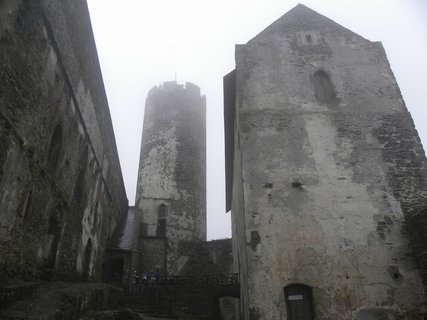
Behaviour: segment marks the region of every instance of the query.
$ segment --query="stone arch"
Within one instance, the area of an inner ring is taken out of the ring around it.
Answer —
[[[314,311],[312,300],[312,288],[307,285],[298,283],[294,283],[289,285],[284,288],[284,292],[286,307],[287,315],[289,320],[312,320],[313,318]]]
[[[323,70],[317,70],[313,76],[313,80],[315,92],[315,96],[318,102],[326,104],[332,104],[336,102],[336,95],[334,86],[328,73]]]
[[[83,264],[82,262],[83,268],[83,272],[82,274],[85,279],[89,279],[90,273],[90,267],[92,251],[92,243],[91,239],[88,239],[85,249],[83,259]]]
[[[62,145],[62,125],[58,124],[55,128],[51,138],[51,141],[48,154],[47,164],[49,169],[53,172],[55,172],[57,168]]]
[[[164,204],[160,204],[159,208],[158,209],[157,223],[156,236],[161,237],[166,237],[166,224],[167,210],[167,206]]]

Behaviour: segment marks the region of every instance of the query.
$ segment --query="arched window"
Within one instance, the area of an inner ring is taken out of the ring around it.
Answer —
[[[314,74],[313,78],[316,98],[320,103],[331,104],[336,102],[336,95],[334,87],[332,82],[329,76],[326,72],[322,70],[317,70]]]
[[[52,135],[51,140],[50,146],[49,150],[47,163],[49,168],[54,172],[56,171],[59,159],[60,151],[61,151],[62,139],[62,128],[61,124],[58,124],[55,129]]]
[[[313,314],[312,295],[312,287],[302,284],[291,284],[284,288],[284,292],[287,312],[288,318],[290,320],[314,320]]]
[[[165,237],[166,235],[166,213],[167,209],[166,205],[162,204],[159,206],[158,213],[158,221],[157,225],[156,236],[161,237]]]
[[[79,169],[75,186],[74,193],[75,200],[80,201],[83,194],[83,190],[86,171],[86,169],[88,162],[88,148],[86,145],[85,148],[80,159],[79,168]]]

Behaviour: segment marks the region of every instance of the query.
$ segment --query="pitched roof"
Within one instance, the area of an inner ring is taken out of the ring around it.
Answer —
[[[331,33],[346,34],[358,37],[365,41],[369,41],[359,35],[311,9],[303,4],[299,4],[290,10],[249,41],[248,43],[258,40],[271,34],[276,34],[283,35],[303,31],[319,30]]]
[[[108,246],[108,249],[125,250],[135,250],[139,233],[139,222],[137,208],[135,207],[129,207],[127,214],[121,222],[114,233],[112,237]]]

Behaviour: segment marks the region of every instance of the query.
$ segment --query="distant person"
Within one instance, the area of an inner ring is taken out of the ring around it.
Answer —
[[[152,280],[151,278],[153,284],[158,282],[160,277],[160,270],[157,268],[154,272],[152,276]]]
[[[146,282],[148,281],[148,274],[145,270],[145,272],[143,272],[142,280]]]
[[[138,274],[136,270],[135,269],[133,276],[132,285],[132,289],[130,289],[134,292],[138,292],[139,291],[140,279]]]
[[[148,274],[147,272],[143,272],[141,275],[140,282],[140,292],[143,293],[146,286],[147,287],[149,284],[148,278]]]

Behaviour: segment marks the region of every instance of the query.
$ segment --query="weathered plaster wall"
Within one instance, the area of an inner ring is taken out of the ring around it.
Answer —
[[[100,278],[106,241],[127,209],[127,202],[112,128],[87,7],[85,1],[75,0],[71,1],[3,1],[0,6],[1,21],[0,26],[0,146],[0,268],[2,274],[30,278],[40,277],[73,278],[81,276]]]
[[[174,275],[179,272],[177,261],[178,240],[206,240],[206,234],[206,101],[204,96],[200,96],[200,89],[192,83],[186,83],[185,87],[174,82],[167,82],[162,85],[154,88],[149,92],[146,103],[144,125],[142,136],[136,203],[142,214],[142,228],[144,236],[151,237],[159,236],[158,213],[161,205],[165,205],[166,232],[165,236],[168,241],[167,272]]]
[[[405,219],[422,208],[427,195],[426,159],[411,118],[405,106],[381,44],[366,40],[300,4],[246,44],[236,48],[236,103],[237,113],[233,200],[233,227],[236,231],[241,280],[244,319],[287,319],[283,287],[296,282],[313,287],[314,312],[316,319],[418,319],[425,302],[420,275],[410,254],[408,238],[403,231]],[[331,79],[335,92],[325,99],[316,89],[315,73],[322,69]],[[243,193],[238,189],[243,180]]]

